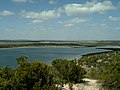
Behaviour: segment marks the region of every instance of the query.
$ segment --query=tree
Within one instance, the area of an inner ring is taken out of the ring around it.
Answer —
[[[59,90],[59,89],[53,81],[53,76],[50,72],[50,68],[52,68],[44,63],[40,62],[33,62],[31,63],[27,61],[27,57],[26,56],[22,56],[17,58],[18,64],[19,66],[14,69],[8,67],[4,67],[0,69],[0,90]]]
[[[4,67],[0,69],[0,89],[3,90],[59,90],[63,89],[59,87],[57,86],[61,86],[65,83],[71,83],[71,87],[72,83],[76,83],[81,82],[83,77],[84,77],[85,71],[78,65],[76,61],[72,60],[72,61],[57,59],[59,60],[54,60],[52,63],[53,66],[49,66],[44,63],[40,62],[29,62],[27,61],[28,57],[24,56],[22,56],[17,58],[18,63],[18,67],[17,67],[13,69],[8,67]]]
[[[12,84],[14,88],[14,90],[25,90],[23,89],[28,90],[37,90],[35,89],[42,90],[46,90],[46,89],[54,86],[54,88],[55,88],[52,78],[53,78],[51,74],[49,74],[49,66],[41,62],[31,62],[33,63],[26,62],[22,62],[21,65],[17,68],[13,81],[12,79]]]
[[[20,64],[24,62],[27,62],[28,56],[21,56],[17,58],[16,59],[18,64]]]
[[[81,66],[74,60],[69,61],[60,59],[56,59],[58,60],[54,60],[52,63],[53,66],[56,70],[56,76],[57,76],[63,80],[61,81],[76,83],[81,82],[85,74],[85,70],[81,68]]]
[[[11,81],[14,75],[14,71],[15,72],[12,68],[6,67],[2,67],[4,68],[0,68],[0,90],[10,90],[12,88]]]

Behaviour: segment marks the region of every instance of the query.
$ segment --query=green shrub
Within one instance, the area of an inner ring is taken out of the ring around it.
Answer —
[[[114,61],[108,64],[104,67],[103,67],[99,70],[101,70],[100,76],[100,80],[102,80],[103,87],[109,90],[119,90],[120,86],[120,61]]]
[[[85,70],[80,67],[82,66],[78,65],[78,63],[74,60],[71,61],[58,59],[56,61],[55,59],[52,63],[53,66],[56,70],[56,76],[57,76],[63,80],[63,81],[67,82],[71,82],[76,83],[81,82],[84,77],[85,73]]]

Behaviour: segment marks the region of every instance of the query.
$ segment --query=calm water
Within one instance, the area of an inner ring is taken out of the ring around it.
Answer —
[[[29,59],[30,62],[35,61],[40,61],[44,62],[48,64],[50,64],[52,61],[53,60],[57,58],[66,58],[68,59],[79,58],[81,55],[90,53],[101,52],[106,51],[108,50],[97,49],[94,47],[89,47],[73,48],[68,48],[56,47],[58,48],[52,47],[47,47],[41,48],[43,47],[39,48],[41,47],[35,47],[31,48],[14,48],[4,49],[0,49],[0,67],[5,66],[16,67],[17,65],[16,61],[16,57],[24,55],[26,55],[30,58]]]

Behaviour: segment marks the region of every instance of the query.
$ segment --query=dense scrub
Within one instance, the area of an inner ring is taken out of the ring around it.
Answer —
[[[76,61],[76,60],[71,61],[63,60],[59,59],[61,60],[56,60],[52,62],[52,63],[54,70],[54,71],[58,71],[54,73],[57,73],[55,75],[62,79],[63,80],[65,81],[63,82],[77,83],[82,82],[82,80],[84,77],[85,73],[86,73],[84,69],[80,67],[80,66]]]
[[[85,67],[87,71],[88,69],[87,77],[97,79],[102,83],[102,85],[105,89],[106,90],[119,90],[120,88],[120,51],[115,51],[113,52],[103,53],[94,55],[90,55],[82,57],[79,61],[80,64]]]
[[[85,72],[74,60],[70,61],[64,60],[54,60],[52,63],[53,66],[49,66],[44,63],[40,62],[33,62],[31,63],[27,61],[28,57],[26,56],[22,56],[17,58],[18,67],[14,69],[8,67],[4,67],[0,68],[0,90],[61,90],[63,84],[66,83],[76,83],[81,82],[84,76]]]

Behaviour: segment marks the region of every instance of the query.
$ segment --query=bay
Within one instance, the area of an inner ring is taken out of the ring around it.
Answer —
[[[60,59],[73,59],[77,58],[76,59],[81,57],[81,55],[92,53],[103,52],[107,51],[109,50],[99,49],[95,49],[98,47],[82,47],[78,48],[62,47],[29,47],[31,48],[25,47],[27,48],[23,47],[25,48],[6,48],[8,49],[2,48],[0,50],[0,67],[6,66],[15,67],[17,66],[16,58],[20,56],[21,56],[25,55],[29,57],[28,61],[32,62],[35,61],[41,61],[45,63],[50,65],[52,61],[59,58]]]

